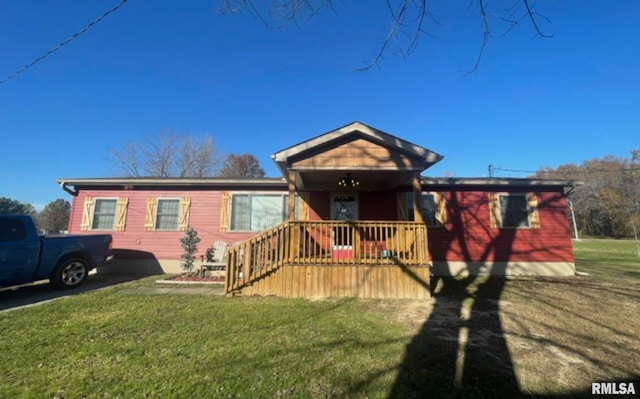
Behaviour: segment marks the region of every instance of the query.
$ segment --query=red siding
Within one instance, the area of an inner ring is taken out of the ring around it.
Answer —
[[[80,225],[82,220],[83,206],[85,197],[129,197],[125,232],[108,231],[114,237],[113,248],[144,251],[153,253],[157,259],[179,259],[182,252],[179,239],[184,236],[184,232],[178,231],[145,231],[144,225],[145,221],[147,199],[152,196],[169,198],[190,197],[191,201],[189,224],[196,230],[202,240],[199,246],[199,255],[204,255],[207,248],[217,240],[223,240],[230,243],[247,239],[256,234],[249,232],[228,232],[224,233],[220,231],[221,209],[221,191],[191,191],[133,190],[129,191],[117,190],[83,190],[73,201],[69,231],[75,234],[91,234],[97,231],[80,232]]]
[[[473,191],[446,192],[448,221],[445,227],[429,229],[429,248],[433,261],[466,261],[470,262],[493,261],[564,262],[573,262],[573,255],[565,197],[562,192],[537,192],[541,228],[537,229],[505,229],[491,228],[487,192]]]
[[[397,208],[397,194],[394,190],[387,192],[362,192],[359,196],[359,218],[362,220],[383,220],[387,221],[392,220],[397,220],[398,215]]]
[[[323,191],[314,191],[309,193],[309,204],[310,210],[309,215],[309,219],[313,221],[324,220],[330,219],[330,197],[329,192]]]
[[[488,203],[487,191],[469,190],[446,191],[448,223],[445,227],[429,229],[429,248],[433,261],[467,261],[471,262],[492,261],[574,262],[565,200],[562,191],[547,191],[538,193],[538,206],[541,225],[540,229],[503,229],[491,228]],[[172,198],[191,197],[190,225],[197,230],[202,241],[199,247],[201,255],[215,240],[223,240],[230,243],[247,239],[255,234],[251,232],[220,232],[221,191],[195,190],[83,190],[73,199],[69,227],[69,232],[79,234],[95,232],[80,232],[85,197],[129,197],[129,202],[125,232],[110,231],[114,238],[114,248],[152,252],[157,259],[179,259],[182,250],[179,241],[185,234],[179,231],[144,231],[147,198],[151,196]],[[396,192],[361,192],[360,197],[360,215],[362,220],[395,220],[397,213]],[[310,192],[310,220],[330,219],[329,192]]]
[[[361,192],[358,197],[359,205],[359,215],[361,220],[397,220],[397,194],[394,190],[389,192]],[[315,191],[310,193],[310,220],[329,220],[331,212],[331,200],[329,191]]]

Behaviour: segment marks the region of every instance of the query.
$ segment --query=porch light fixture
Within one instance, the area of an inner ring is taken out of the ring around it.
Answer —
[[[338,186],[344,188],[354,188],[359,186],[361,181],[357,178],[351,176],[351,173],[347,173],[346,177],[339,178],[337,182]]]

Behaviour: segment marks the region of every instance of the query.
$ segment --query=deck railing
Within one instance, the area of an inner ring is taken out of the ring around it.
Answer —
[[[427,231],[426,225],[422,223],[398,221],[289,221],[278,225],[228,249],[227,256],[226,291],[230,292],[285,265],[388,265],[401,263],[405,265],[424,265],[428,264]]]

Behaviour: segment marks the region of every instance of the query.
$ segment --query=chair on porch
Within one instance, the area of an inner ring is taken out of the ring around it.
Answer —
[[[201,255],[201,260],[200,273],[201,277],[204,277],[207,271],[225,271],[226,268],[225,255],[228,244],[224,241],[215,241],[213,246],[207,249],[206,255]]]

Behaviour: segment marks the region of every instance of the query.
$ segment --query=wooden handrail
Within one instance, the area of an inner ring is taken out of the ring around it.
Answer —
[[[388,265],[400,263],[407,265],[428,265],[427,228],[425,223],[398,221],[288,221],[280,224],[232,247],[227,250],[227,269],[225,287],[227,292],[231,292],[285,265]]]

